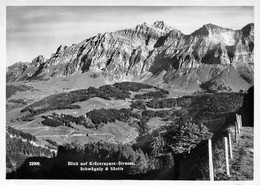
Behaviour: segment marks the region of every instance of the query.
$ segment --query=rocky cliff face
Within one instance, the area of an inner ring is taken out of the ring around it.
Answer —
[[[107,83],[111,83],[125,80],[132,81],[142,81],[148,83],[162,84],[177,88],[191,89],[195,91],[201,88],[204,83],[209,87],[219,88],[220,83],[222,90],[228,89],[232,91],[236,91],[242,89],[247,89],[253,82],[254,44],[254,24],[248,24],[240,30],[233,30],[224,28],[211,24],[204,25],[199,29],[189,35],[185,35],[180,31],[168,26],[162,21],[157,21],[151,25],[145,23],[138,25],[133,29],[127,29],[108,33],[100,34],[68,47],[61,45],[50,59],[45,59],[41,56],[37,57],[30,63],[18,63],[7,68],[7,82],[26,80],[47,80],[51,78],[83,73],[88,71],[101,72],[105,78]],[[232,80],[226,81],[231,76],[235,77],[240,83],[232,86]]]

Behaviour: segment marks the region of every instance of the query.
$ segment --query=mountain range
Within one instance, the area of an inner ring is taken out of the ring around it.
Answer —
[[[157,21],[150,25],[146,23],[140,24],[133,28],[98,34],[79,43],[68,46],[60,45],[50,58],[46,59],[41,55],[33,59],[31,63],[19,62],[7,68],[6,79],[7,83],[22,81],[45,81],[54,78],[66,77],[91,72],[104,78],[106,84],[110,84],[123,81],[136,81],[159,86],[168,90],[178,90],[184,92],[195,92],[203,90],[210,91],[214,91],[237,92],[247,90],[254,82],[254,24],[251,23],[238,30],[234,30],[222,27],[212,24],[206,24],[189,35],[185,35],[180,31],[166,24],[162,21]]]

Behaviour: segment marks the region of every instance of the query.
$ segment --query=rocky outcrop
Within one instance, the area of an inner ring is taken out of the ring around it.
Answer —
[[[25,71],[29,64],[30,63],[22,62],[21,61],[14,64],[15,65],[10,66],[7,68],[6,77],[7,82],[10,82],[17,81],[22,74],[23,76],[24,71]]]
[[[214,65],[218,74],[227,69],[227,65],[232,65],[236,71],[246,83],[253,80],[252,69],[254,54],[254,24],[248,24],[240,30],[227,29],[211,24],[204,25],[199,29],[189,35],[185,35],[180,31],[168,26],[162,21],[157,21],[151,25],[145,23],[138,25],[133,29],[128,29],[100,34],[68,47],[61,45],[49,60],[44,60],[42,56],[33,60],[31,64],[16,64],[8,68],[7,77],[7,82],[22,80],[47,80],[51,78],[83,73],[88,71],[101,72],[105,78],[107,83],[111,83],[121,81],[144,81],[148,83],[150,78],[159,83],[170,83],[174,81],[177,83],[178,79],[190,79],[192,77],[196,87],[205,82],[191,72],[197,69],[201,69],[208,65]],[[243,66],[247,65],[246,76],[245,78]],[[203,80],[212,80],[214,76],[211,75]],[[243,85],[242,89],[247,86]]]
[[[41,55],[33,59],[31,63],[26,63],[20,62],[8,67],[7,70],[6,78],[7,82],[18,81],[24,80],[37,79],[38,75],[44,70],[45,64],[47,60]]]

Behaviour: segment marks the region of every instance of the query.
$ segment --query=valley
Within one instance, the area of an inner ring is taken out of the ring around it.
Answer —
[[[209,131],[217,137],[226,128],[231,126],[234,121],[231,115],[238,112],[243,103],[243,93],[203,93],[178,97],[172,97],[168,91],[160,88],[145,84],[133,82],[123,82],[110,85],[101,86],[97,88],[90,87],[86,89],[68,91],[47,96],[28,105],[24,105],[9,113],[18,112],[16,119],[9,120],[7,126],[20,132],[28,134],[38,142],[37,146],[48,148],[56,153],[59,153],[59,147],[69,145],[83,147],[92,143],[107,143],[110,145],[128,145],[138,148],[151,156],[150,144],[153,140],[154,134],[158,132],[164,133],[163,129],[186,122],[191,121],[199,125],[203,123]],[[9,171],[17,169],[23,166],[18,166],[15,168],[10,168]],[[163,166],[155,166],[159,169]],[[76,105],[75,108],[70,105]]]

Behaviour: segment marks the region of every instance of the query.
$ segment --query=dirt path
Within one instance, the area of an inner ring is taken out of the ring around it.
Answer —
[[[45,131],[49,129],[50,128],[46,127],[45,128],[38,131],[32,134],[33,135],[35,135],[43,131]]]
[[[116,142],[114,140],[115,136],[114,135],[110,133],[105,133],[99,134],[93,133],[95,134],[88,134],[91,135],[97,136],[100,135],[109,135],[112,137],[106,142],[112,142],[110,141]]]
[[[47,138],[54,137],[68,137],[83,136],[87,136],[86,134],[75,134],[71,135],[72,132],[73,134],[73,131],[69,131],[71,132],[65,135],[43,135],[37,136],[35,137],[40,138],[49,137]],[[108,135],[112,137],[108,140],[106,141],[109,142],[115,142],[114,140],[115,136],[113,134],[107,133],[102,133],[100,134],[94,133],[92,134],[88,134],[88,136],[91,136],[91,135],[95,136],[104,135]],[[41,129],[43,130],[37,131],[37,132],[32,135],[34,135],[46,129]]]
[[[15,128],[16,129],[18,129],[25,126],[30,124],[37,120],[38,119],[36,119],[32,121],[23,125],[21,125]]]

